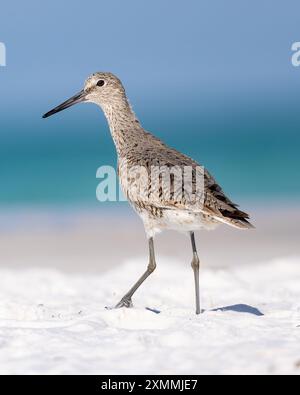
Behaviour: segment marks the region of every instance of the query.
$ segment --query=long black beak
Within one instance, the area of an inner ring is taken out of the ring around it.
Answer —
[[[52,110],[47,113],[43,115],[43,118],[47,118],[70,107],[78,103],[84,102],[86,99],[86,97],[87,93],[83,90],[68,100],[58,106]]]

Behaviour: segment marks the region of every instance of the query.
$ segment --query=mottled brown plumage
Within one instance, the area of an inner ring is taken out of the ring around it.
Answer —
[[[194,231],[203,228],[213,228],[222,223],[238,228],[245,229],[253,227],[248,221],[249,216],[228,198],[207,170],[200,166],[196,161],[168,146],[159,139],[143,129],[135,115],[128,101],[121,81],[111,73],[95,73],[87,79],[84,90],[69,100],[48,113],[44,117],[52,115],[79,102],[93,102],[101,107],[107,119],[118,155],[118,171],[121,185],[126,196],[133,207],[142,218],[149,241],[150,260],[147,271],[122,299],[116,307],[131,306],[131,298],[134,292],[156,267],[154,254],[153,235],[165,229],[171,229],[190,232],[193,250],[193,257],[192,266],[194,270],[196,290],[196,312],[200,314],[199,289],[199,260],[197,254],[194,236]],[[191,174],[188,180],[179,177],[188,170]],[[165,188],[167,179],[169,188]]]
[[[224,223],[240,228],[251,228],[248,215],[238,209],[236,205],[227,197],[208,171],[204,170],[204,200],[203,196],[192,204],[183,199],[182,201],[164,200],[145,202],[142,196],[136,196],[137,190],[144,192],[150,188],[149,184],[136,186],[140,182],[135,179],[128,183],[122,164],[125,163],[130,166],[141,166],[147,169],[149,176],[151,171],[151,166],[183,167],[190,166],[196,170],[200,165],[194,160],[166,145],[159,139],[143,129],[136,117],[129,104],[123,87],[119,79],[110,73],[96,73],[86,81],[86,90],[91,92],[89,99],[101,106],[107,118],[119,157],[119,173],[121,184],[128,199],[136,210],[140,213],[147,214],[147,209],[153,218],[158,214],[160,219],[164,210],[181,210],[193,213],[199,218],[199,228],[203,226],[200,222],[205,215],[205,226],[210,222],[214,225]],[[108,94],[99,95],[98,92],[93,93],[93,88],[99,79],[104,79],[109,87]],[[155,233],[149,224],[145,227],[150,234]]]

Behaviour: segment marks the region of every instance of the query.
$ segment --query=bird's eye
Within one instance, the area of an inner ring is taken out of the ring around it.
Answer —
[[[97,82],[97,86],[101,87],[104,86],[105,82],[104,80],[100,80]]]

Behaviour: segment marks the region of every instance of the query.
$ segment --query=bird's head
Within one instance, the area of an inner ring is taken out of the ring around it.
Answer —
[[[111,73],[103,72],[98,72],[91,75],[86,81],[83,90],[44,115],[43,118],[47,118],[76,104],[84,102],[88,102],[95,103],[99,105],[103,108],[110,105],[126,100],[125,91],[121,82],[116,76]]]

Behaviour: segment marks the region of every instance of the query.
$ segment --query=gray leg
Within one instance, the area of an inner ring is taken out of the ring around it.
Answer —
[[[149,238],[149,263],[146,271],[134,285],[124,296],[121,300],[115,307],[116,308],[127,307],[131,307],[133,306],[132,301],[132,296],[141,285],[155,269],[156,268],[156,264],[154,250],[154,245],[153,238]]]
[[[196,307],[196,314],[200,314],[201,313],[200,306],[200,299],[199,280],[199,272],[200,264],[197,252],[194,232],[190,232],[191,241],[192,245],[193,253],[193,258],[191,266],[192,266],[194,272],[195,286]]]

